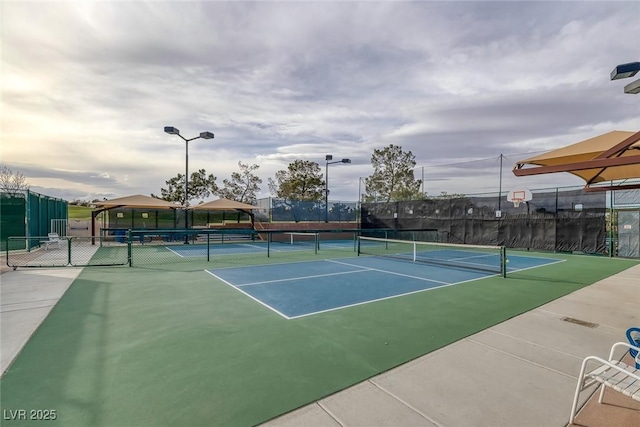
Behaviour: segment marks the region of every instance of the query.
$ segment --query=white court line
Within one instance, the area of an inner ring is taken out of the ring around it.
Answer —
[[[375,299],[364,301],[357,303],[339,306],[323,310],[311,312],[295,316],[288,316],[244,291],[238,287],[247,285],[235,285],[225,280],[208,270],[205,271],[222,282],[247,296],[258,303],[283,317],[288,320],[292,320],[309,316],[343,309],[371,303],[405,296],[456,285],[496,276],[498,275],[488,275],[483,277],[470,279],[463,281],[451,283],[444,282],[398,273],[367,267],[352,264],[328,259],[313,261],[303,261],[292,263],[287,263],[267,264],[268,266],[273,265],[286,265],[307,263],[328,262],[341,264],[362,269],[349,272],[333,273],[334,274],[359,273],[369,271],[374,271],[412,278],[424,281],[438,283],[441,285],[417,290]],[[226,267],[218,270],[225,270],[231,268],[248,268],[246,267]],[[248,266],[251,267],[262,267],[260,266]]]
[[[358,270],[344,272],[328,273],[316,275],[304,276],[289,278],[270,280],[267,281],[253,282],[234,286],[241,287],[257,285],[273,283],[285,282],[289,281],[309,279],[333,276],[347,274],[364,272],[372,269],[362,267]]]
[[[493,257],[498,256],[495,254],[485,254],[469,257],[454,258],[441,260],[437,258],[420,258],[427,262],[431,260],[435,263],[438,261],[444,261],[442,262],[453,261],[459,263],[457,266],[463,267],[466,266],[471,266],[468,268],[473,268],[473,266],[488,267],[497,267],[490,264],[479,263],[475,262],[466,262],[467,259],[487,257]],[[456,264],[451,266],[456,267]]]
[[[242,244],[240,245],[254,248],[257,248],[263,251],[267,251],[268,248],[266,246],[262,246],[254,244]],[[269,249],[270,251],[275,252],[284,252],[283,250],[275,249],[270,244]]]
[[[453,258],[449,260],[456,261],[470,259],[476,258],[491,257],[498,257],[498,254],[480,254],[478,255],[470,256],[454,258]]]
[[[515,250],[510,250],[512,251],[507,251],[507,258],[510,256],[525,258],[541,259],[546,260],[552,260],[557,261],[558,259],[556,258],[552,258],[540,256],[537,256],[525,255],[526,252],[523,252]],[[565,261],[564,259],[561,261]]]
[[[308,261],[303,261],[289,262],[285,261],[274,263],[265,264],[251,265],[238,266],[224,267],[218,267],[212,269],[214,270],[218,270],[239,269],[243,269],[255,267],[263,267],[283,265],[287,265],[307,263],[317,263],[327,261],[325,260],[306,260]]]
[[[566,262],[565,258],[561,260],[555,260],[555,262],[539,265],[523,268],[511,270],[510,271],[507,263],[507,272],[509,273],[513,273],[532,269],[537,268],[549,266],[555,264]],[[547,259],[551,260],[553,258],[539,258],[542,259]]]
[[[417,294],[421,292],[431,291],[461,284],[463,283],[472,282],[476,280],[486,279],[488,277],[495,277],[495,275],[491,276],[481,277],[477,279],[462,280],[462,282],[446,283],[442,285],[424,289],[418,289],[414,291],[402,293],[402,294],[391,295],[387,297],[372,299],[347,305],[342,305],[338,307],[329,308],[325,310],[315,311],[312,312],[289,317],[290,320],[297,319],[302,317],[313,316],[314,314],[327,313],[331,311],[341,310],[344,308],[354,307],[374,302],[383,301],[390,299],[402,297],[409,295]],[[387,273],[383,270],[378,270],[384,273]]]
[[[415,276],[399,273],[389,271],[385,270],[368,267],[364,267],[349,263],[333,260],[328,259],[324,261],[332,262],[345,265],[354,267],[367,268],[368,270],[380,272],[388,274],[400,276],[410,278],[426,281],[443,284],[447,285],[451,283],[426,278]]]
[[[432,290],[438,289],[449,286],[455,285],[456,283],[447,284],[430,288],[422,289],[400,294],[393,295],[376,299],[373,299],[352,304],[339,306],[328,309],[312,312],[306,313],[301,315],[289,317],[288,319],[296,319],[313,315],[334,311],[357,306],[386,300],[405,296],[427,291]]]
[[[288,320],[292,318],[289,317],[267,304],[247,293],[242,290],[238,287],[223,279],[211,272],[207,270],[204,271],[241,293],[247,296],[258,303],[274,312]]]
[[[255,244],[251,244],[243,243],[244,244],[239,244],[239,246],[247,247],[252,248],[256,248],[261,250],[266,251],[267,248],[265,247],[260,246]]]
[[[184,256],[170,248],[171,247],[165,246],[166,249],[173,253],[182,258],[184,258]]]
[[[498,275],[490,275],[485,277],[470,279],[453,283],[447,283],[437,286],[413,291],[370,300],[364,301],[357,303],[335,307],[319,311],[306,313],[301,315],[288,317],[288,319],[291,320],[309,316],[317,314],[329,312],[351,307],[382,301],[414,294],[443,288],[483,279],[491,277],[495,277]],[[384,270],[380,270],[378,271],[385,272]]]

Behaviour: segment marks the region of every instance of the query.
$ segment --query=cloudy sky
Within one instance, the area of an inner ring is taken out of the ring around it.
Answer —
[[[565,174],[516,179],[510,170],[517,160],[614,130],[640,131],[640,96],[622,93],[627,80],[609,81],[609,74],[616,65],[640,60],[639,2],[513,2],[457,1],[297,2],[23,1],[4,0],[0,3],[2,79],[2,164],[24,174],[35,191],[71,200],[158,193],[168,179],[185,171],[185,144],[179,137],[163,133],[163,126],[176,126],[187,139],[207,130],[216,134],[213,140],[198,139],[189,144],[189,171],[203,168],[217,176],[218,185],[238,168],[238,162],[260,165],[257,174],[264,180],[259,198],[268,196],[267,179],[296,159],[318,161],[324,173],[325,154],[352,159],[352,165],[330,165],[329,184],[334,200],[356,201],[361,177],[370,176],[372,150],[395,144],[416,155],[416,178],[425,178],[424,190],[433,196],[445,192],[475,193],[497,191],[503,157],[503,191],[515,187],[539,188],[560,185],[581,185],[583,181]]]

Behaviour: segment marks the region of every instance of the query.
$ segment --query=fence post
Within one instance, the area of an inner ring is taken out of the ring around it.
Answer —
[[[68,257],[68,261],[67,265],[71,265],[72,261],[71,238],[69,237],[67,237],[67,247]]]
[[[128,253],[128,261],[129,267],[132,267],[132,232],[130,228],[128,231],[127,247]]]
[[[615,247],[614,242],[615,237],[614,230],[614,217],[615,213],[614,204],[614,192],[610,191],[609,217],[609,246],[608,244],[609,257],[614,257],[614,251]],[[612,181],[610,185],[613,185]]]

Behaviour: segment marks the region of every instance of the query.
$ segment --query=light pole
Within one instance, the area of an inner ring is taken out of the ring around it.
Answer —
[[[186,152],[185,161],[185,189],[184,187],[185,195],[185,230],[188,230],[188,205],[189,207],[188,188],[188,143],[193,140],[201,138],[204,139],[214,139],[214,134],[210,132],[206,131],[199,134],[201,135],[188,139],[183,137],[177,128],[169,126],[164,126],[164,132],[168,134],[177,135],[185,141]],[[188,238],[188,234],[185,233],[185,244],[189,244]]]
[[[325,223],[328,223],[328,197],[329,193],[328,184],[328,167],[330,164],[345,163],[351,163],[350,159],[346,158],[336,161],[331,161],[334,157],[331,155],[326,155],[325,158],[326,163],[325,170]]]

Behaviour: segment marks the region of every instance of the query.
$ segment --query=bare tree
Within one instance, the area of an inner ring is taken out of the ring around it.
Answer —
[[[4,165],[0,165],[0,191],[8,194],[13,196],[19,194],[23,191],[29,190],[30,186],[26,180],[26,177],[20,172],[16,172],[14,173],[11,169]]]
[[[262,183],[262,179],[252,173],[260,167],[257,165],[247,165],[239,161],[238,164],[241,172],[233,172],[230,179],[224,179],[223,181],[224,187],[218,192],[220,197],[248,204],[253,204],[256,200],[256,194],[259,190],[259,184]]]

